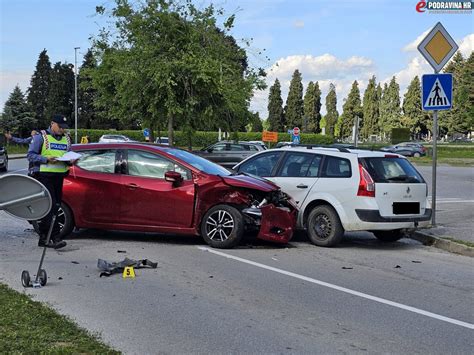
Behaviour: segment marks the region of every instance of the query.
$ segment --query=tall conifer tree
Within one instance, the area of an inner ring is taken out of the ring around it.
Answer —
[[[8,100],[5,103],[3,112],[0,123],[1,128],[13,131],[20,135],[27,135],[35,126],[36,121],[34,117],[34,113],[30,111],[29,105],[27,103],[24,95],[20,88],[17,85],[9,96]]]
[[[293,74],[290,84],[288,96],[286,101],[286,105],[285,116],[287,128],[291,129],[292,128],[297,126],[302,128],[304,110],[303,99],[303,91],[302,78],[300,72],[296,69]]]
[[[94,121],[98,119],[94,102],[98,93],[92,86],[92,80],[89,75],[90,71],[95,69],[97,66],[92,51],[89,49],[85,55],[78,77],[78,117],[78,126],[81,128],[85,128],[89,129],[94,127]]]
[[[337,109],[337,97],[336,92],[335,85],[331,83],[329,89],[328,95],[326,97],[326,107],[327,113],[325,117],[326,121],[326,133],[334,137],[336,123],[338,119],[339,115]]]
[[[321,119],[320,108],[321,110],[321,92],[317,81],[314,83],[310,81],[306,90],[304,101],[304,116],[307,121],[307,130],[310,132],[319,133],[320,131],[319,123]]]
[[[402,107],[403,111],[402,126],[410,128],[412,134],[427,134],[427,121],[429,116],[423,112],[422,108],[421,99],[421,85],[418,76],[416,76],[409,85],[406,93],[405,93]]]
[[[379,105],[378,96],[375,75],[369,81],[369,82],[364,94],[363,105],[363,122],[361,130],[361,137],[368,138],[372,134],[378,134]]]
[[[53,68],[51,79],[51,83],[48,98],[48,102],[45,116],[49,118],[48,124],[53,114],[57,113],[62,114],[72,120],[74,107],[74,78],[73,65],[69,64],[62,64],[58,61]]]
[[[283,101],[281,97],[281,88],[280,83],[277,78],[274,83],[270,88],[269,93],[268,110],[269,114],[268,118],[270,131],[283,131],[284,126],[283,117]]]
[[[362,116],[362,108],[361,103],[360,92],[357,81],[354,81],[352,85],[351,89],[345,102],[343,106],[343,112],[341,116],[341,122],[340,126],[339,135],[342,139],[343,138],[351,137],[356,115],[360,119]]]
[[[46,49],[44,49],[40,54],[33,74],[30,81],[30,86],[27,92],[27,101],[33,111],[35,120],[36,120],[38,128],[45,128],[49,123],[51,117],[45,117],[45,113],[51,80],[51,64]]]

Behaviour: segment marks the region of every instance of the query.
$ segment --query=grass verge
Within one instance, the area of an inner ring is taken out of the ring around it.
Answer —
[[[90,354],[94,353],[107,354],[120,354],[120,353],[103,344],[86,330],[80,328],[66,317],[58,314],[43,304],[32,300],[26,295],[15,291],[0,283],[0,352],[9,354],[14,353],[26,353],[30,354],[47,353],[74,354]]]
[[[459,240],[454,238],[448,237],[442,237],[442,239],[449,240],[456,243],[465,245],[469,247],[474,248],[474,243],[467,241]]]

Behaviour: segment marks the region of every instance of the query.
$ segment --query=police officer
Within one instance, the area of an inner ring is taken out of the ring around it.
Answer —
[[[59,234],[61,230],[56,222],[52,232],[50,243],[46,245],[47,234],[54,214],[56,214],[60,206],[62,198],[62,190],[64,177],[68,174],[69,166],[75,161],[65,162],[56,160],[61,157],[71,149],[71,138],[64,130],[68,128],[67,119],[62,115],[56,114],[53,115],[50,127],[46,130],[42,130],[39,134],[35,135],[29,147],[27,157],[32,166],[32,176],[42,183],[49,190],[52,200],[52,208],[48,215],[39,221],[39,239],[38,246],[43,247],[51,247],[58,249],[66,246],[66,242],[60,239]]]

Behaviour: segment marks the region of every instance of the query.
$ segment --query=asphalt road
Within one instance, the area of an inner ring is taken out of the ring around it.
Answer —
[[[0,211],[0,282],[50,304],[61,313],[69,316],[81,326],[101,335],[104,341],[128,354],[173,353],[391,353],[471,354],[474,344],[474,270],[471,258],[455,255],[422,245],[408,238],[389,244],[380,243],[368,233],[348,234],[338,248],[318,248],[308,243],[303,235],[299,235],[287,248],[253,241],[234,250],[209,249],[199,238],[110,232],[82,231],[72,236],[66,248],[60,251],[48,250],[44,267],[48,273],[48,285],[41,289],[23,289],[20,280],[21,271],[26,269],[35,274],[42,249],[37,247],[37,238],[27,223]],[[158,269],[136,269],[136,279],[124,279],[119,275],[100,278],[96,264],[98,257],[111,262],[120,261],[125,257],[139,260],[147,258],[158,263]],[[12,161],[11,171],[23,167]]]
[[[408,239],[387,245],[365,234],[351,234],[339,247],[330,249],[312,246],[301,236],[285,248],[257,242],[231,250],[208,249],[198,238],[121,233],[101,233],[85,230],[73,236],[63,251],[48,250],[44,267],[49,275],[47,286],[41,289],[25,289],[35,299],[48,303],[60,312],[69,316],[83,327],[100,334],[106,342],[126,353],[340,353],[470,353],[474,345],[474,274],[471,258],[451,254],[427,247]],[[36,246],[37,238],[27,223],[0,212],[0,281],[22,292],[20,273],[25,269],[35,274],[42,250]],[[120,261],[125,257],[139,260],[147,258],[158,263],[158,269],[136,269],[136,279],[124,279],[119,275],[100,278],[96,265],[99,258],[112,262]]]

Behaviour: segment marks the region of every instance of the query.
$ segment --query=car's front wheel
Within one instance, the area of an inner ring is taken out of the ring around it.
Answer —
[[[73,215],[71,209],[65,204],[61,202],[61,207],[59,208],[56,220],[59,226],[59,230],[60,230],[59,234],[58,239],[63,239],[69,235],[73,230],[75,225]],[[37,221],[31,221],[32,224],[36,232],[36,233],[40,234],[39,225]]]
[[[374,231],[372,232],[375,236],[378,239],[383,242],[394,242],[404,237],[404,233],[399,229],[395,230],[381,231]]]
[[[413,157],[418,157],[416,158],[421,157],[421,154],[419,152],[415,152],[413,155]]]
[[[241,212],[232,206],[224,205],[218,205],[211,208],[204,216],[201,223],[201,234],[206,243],[211,246],[217,248],[231,248],[239,244],[243,236],[244,226],[243,218]]]
[[[5,172],[9,171],[8,170],[8,156],[5,156],[5,158],[4,167],[2,168],[0,168],[0,171]]]
[[[307,229],[309,238],[312,243],[319,246],[328,247],[334,246],[340,242],[344,234],[344,230],[337,213],[331,206],[326,205],[322,205],[314,208],[309,214],[307,222]]]

